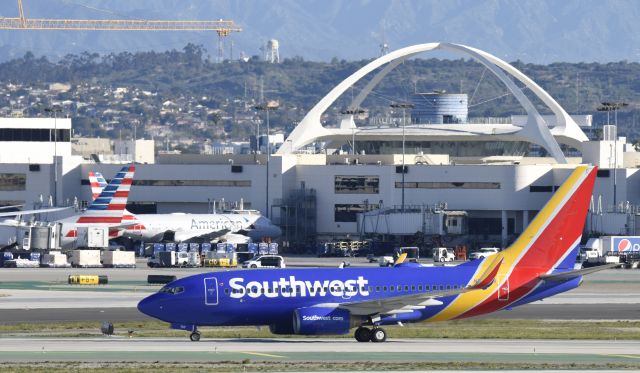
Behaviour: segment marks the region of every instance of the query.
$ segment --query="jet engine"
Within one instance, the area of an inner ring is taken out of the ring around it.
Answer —
[[[348,310],[326,307],[309,307],[296,309],[293,314],[293,333],[301,335],[324,335],[347,334],[351,328],[355,327],[360,325],[362,320],[358,317],[352,316]]]

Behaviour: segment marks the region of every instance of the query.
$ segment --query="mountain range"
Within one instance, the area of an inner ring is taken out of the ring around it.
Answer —
[[[281,58],[301,57],[306,60],[328,61],[334,58],[352,60],[373,58],[381,54],[381,44],[387,43],[391,50],[414,44],[436,41],[461,43],[482,49],[508,61],[519,60],[532,63],[577,62],[640,61],[640,3],[635,0],[329,0],[189,0],[49,0],[45,1],[23,0],[26,18],[117,19],[233,20],[244,29],[228,38],[224,49],[228,58],[233,40],[233,58],[244,52],[245,56],[262,55],[260,48],[271,38],[279,40]],[[88,51],[103,54],[125,51],[182,49],[187,43],[202,44],[213,58],[217,55],[217,35],[212,32],[52,31],[23,30],[1,30],[0,35],[0,61],[20,56],[29,51],[55,60],[67,54]],[[0,8],[0,17],[18,17],[17,1],[5,0]]]

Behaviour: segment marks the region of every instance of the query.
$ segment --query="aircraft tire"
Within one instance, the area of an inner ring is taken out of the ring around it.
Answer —
[[[190,340],[194,342],[196,342],[200,340],[200,333],[198,332],[194,332],[190,334]]]
[[[371,341],[376,343],[385,342],[387,338],[387,334],[385,330],[382,328],[377,327],[372,329],[371,334]]]
[[[257,268],[257,265],[254,264],[249,267],[251,268]]]
[[[365,327],[358,327],[355,332],[354,335],[355,339],[359,342],[370,342],[371,340],[371,330]]]

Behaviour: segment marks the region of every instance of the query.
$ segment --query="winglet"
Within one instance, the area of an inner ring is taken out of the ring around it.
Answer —
[[[394,264],[394,265],[398,265],[403,263],[406,259],[407,255],[407,253],[402,253],[397,259]]]
[[[494,261],[485,271],[478,279],[474,285],[470,286],[471,289],[485,289],[492,285],[494,281],[503,262],[504,258],[495,254]]]

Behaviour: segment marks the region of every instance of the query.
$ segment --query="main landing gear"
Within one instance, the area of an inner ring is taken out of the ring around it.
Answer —
[[[356,329],[354,335],[355,339],[359,342],[385,342],[387,337],[387,333],[383,328],[377,327],[370,329],[366,327],[361,326]]]

